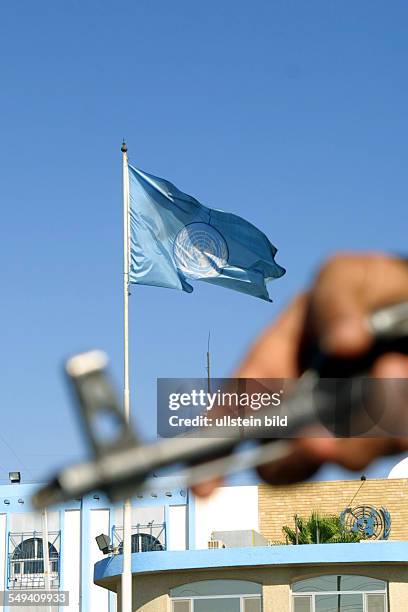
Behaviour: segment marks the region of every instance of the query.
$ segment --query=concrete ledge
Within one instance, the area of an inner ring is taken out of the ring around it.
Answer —
[[[408,564],[408,542],[398,541],[385,541],[383,542],[370,542],[358,544],[320,544],[308,545],[234,548],[214,550],[200,550],[152,552],[136,553],[132,554],[132,573],[140,575],[158,572],[225,567],[278,566],[291,566],[315,564],[371,563],[376,564]],[[94,581],[97,583],[120,575],[122,568],[122,555],[116,555],[102,560],[94,565]]]

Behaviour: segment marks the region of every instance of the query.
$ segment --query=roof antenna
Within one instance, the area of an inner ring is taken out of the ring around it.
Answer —
[[[207,349],[207,368],[206,366],[207,374],[207,381],[208,393],[211,393],[211,381],[210,362],[210,330],[208,334]]]

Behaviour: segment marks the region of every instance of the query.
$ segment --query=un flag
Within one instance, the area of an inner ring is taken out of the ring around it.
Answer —
[[[286,270],[274,261],[277,249],[259,229],[239,216],[221,211],[208,208],[167,181],[144,172],[129,165],[130,223],[130,262],[129,281],[134,283],[179,289],[189,292],[193,290],[189,280],[199,280],[218,285],[270,301],[266,286],[267,282],[284,274]]]

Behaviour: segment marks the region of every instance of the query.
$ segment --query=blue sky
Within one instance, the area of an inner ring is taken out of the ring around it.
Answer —
[[[1,253],[2,265],[0,370],[2,413],[0,436],[0,479],[11,469],[20,468],[26,480],[43,477],[52,467],[84,454],[84,446],[61,372],[63,360],[68,354],[92,347],[102,347],[110,353],[113,373],[119,384],[122,370],[122,263],[121,138],[126,137],[132,164],[168,179],[209,206],[240,214],[264,230],[279,250],[277,261],[287,268],[287,275],[270,286],[274,304],[198,282],[192,295],[169,290],[136,286],[131,295],[132,411],[145,437],[155,433],[155,385],[157,376],[193,377],[205,375],[206,338],[211,328],[214,375],[228,376],[252,339],[310,279],[323,257],[337,249],[377,249],[405,253],[407,220],[408,72],[407,3],[367,2],[235,0],[197,2],[73,0],[4,2],[0,12],[0,149]]]

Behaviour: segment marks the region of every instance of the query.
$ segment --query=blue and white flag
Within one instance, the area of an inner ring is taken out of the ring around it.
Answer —
[[[180,191],[170,182],[146,173],[129,165],[130,221],[130,262],[129,281],[134,283],[171,288],[193,292],[188,280],[199,280],[229,288],[270,301],[266,286],[267,282],[284,274],[286,270],[273,261],[277,250],[260,230],[239,216],[206,207],[192,197]]]

